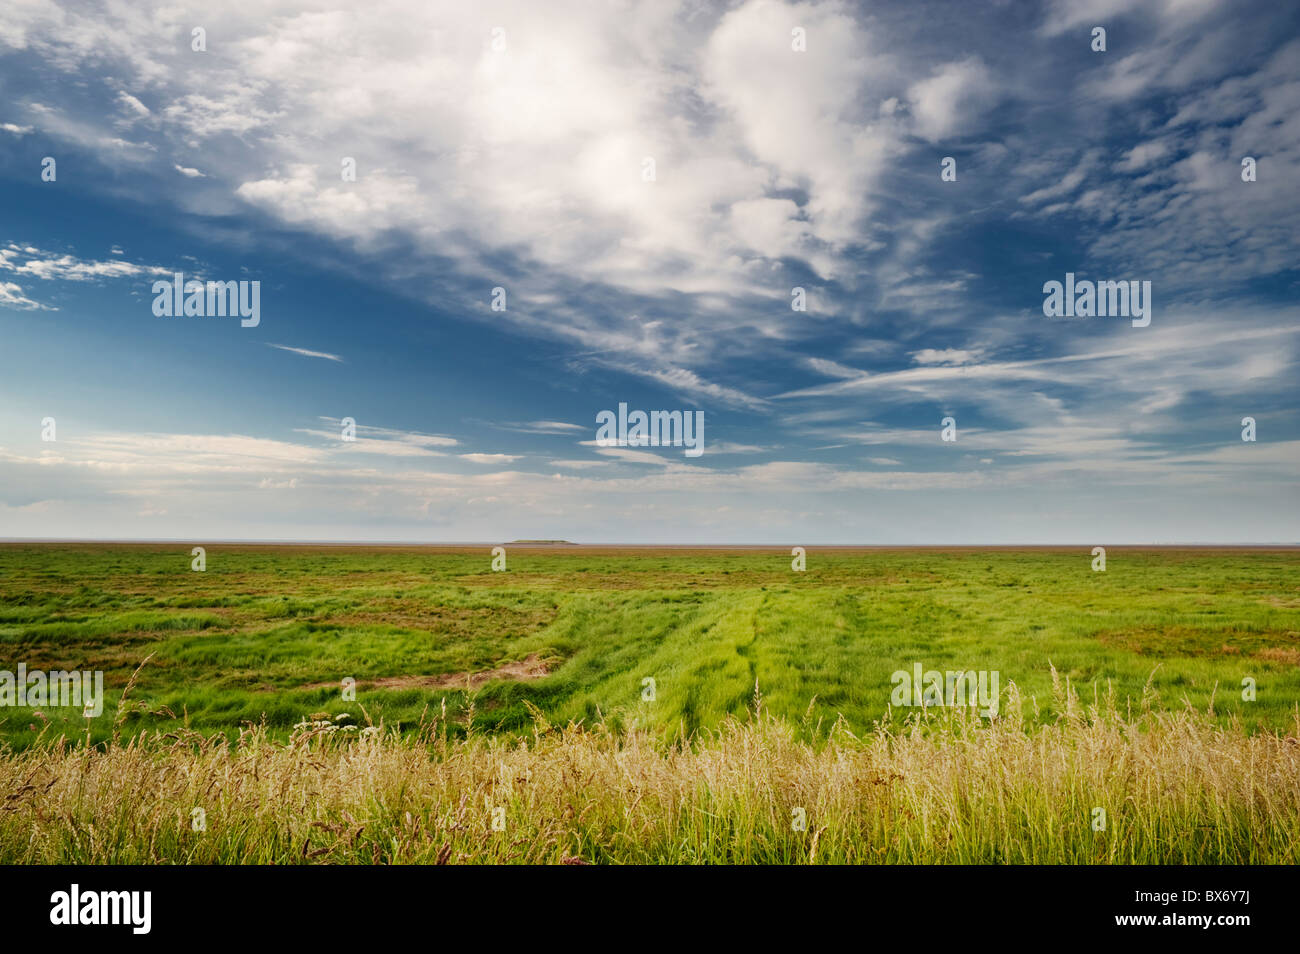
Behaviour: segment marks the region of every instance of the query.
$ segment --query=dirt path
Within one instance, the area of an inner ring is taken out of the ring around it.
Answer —
[[[464,672],[435,675],[401,675],[358,680],[357,689],[390,689],[417,688],[429,690],[446,689],[476,689],[490,681],[501,679],[524,681],[540,679],[549,674],[549,667],[535,652],[521,660],[504,664],[494,669],[474,673]],[[306,684],[301,689],[337,688],[338,682]]]

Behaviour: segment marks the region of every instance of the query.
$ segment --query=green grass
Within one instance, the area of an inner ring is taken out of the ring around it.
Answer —
[[[144,658],[123,728],[129,733],[186,722],[194,730],[235,736],[243,723],[263,724],[278,739],[311,712],[343,713],[408,728],[445,703],[456,724],[471,694],[412,685],[368,689],[369,679],[481,672],[535,655],[551,669],[541,680],[492,680],[473,693],[473,726],[486,733],[529,733],[532,705],[552,721],[644,728],[664,739],[711,729],[751,708],[757,683],[767,712],[800,726],[808,739],[840,717],[851,732],[866,733],[888,713],[892,673],[920,663],[927,669],[996,670],[1003,690],[1016,683],[1031,724],[1059,717],[1050,687],[1052,665],[1085,700],[1112,689],[1120,703],[1141,698],[1148,683],[1165,708],[1213,709],[1216,720],[1236,718],[1248,729],[1287,727],[1300,693],[1300,550],[1109,550],[1106,573],[1092,573],[1090,550],[809,550],[806,573],[791,572],[789,550],[630,550],[509,547],[507,572],[491,573],[489,549],[207,546],[207,571],[191,572],[189,545],[46,545],[0,544],[0,668],[103,670],[108,694],[104,716],[88,721],[70,709],[0,708],[0,739],[21,750],[42,735],[108,738],[117,697]],[[338,687],[345,676],[361,684],[356,703],[344,702]],[[1257,701],[1242,701],[1242,678],[1256,680]],[[657,698],[643,702],[642,680],[654,678]]]

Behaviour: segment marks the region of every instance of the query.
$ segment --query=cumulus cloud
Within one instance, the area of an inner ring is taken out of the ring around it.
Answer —
[[[962,134],[978,124],[981,112],[996,100],[997,86],[992,73],[978,58],[973,57],[959,62],[945,64],[930,77],[911,86],[908,95],[916,121],[916,134],[933,141]]]

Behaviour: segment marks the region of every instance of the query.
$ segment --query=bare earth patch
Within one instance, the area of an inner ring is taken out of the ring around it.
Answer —
[[[1168,627],[1152,626],[1096,633],[1096,637],[1101,643],[1141,655],[1157,657],[1236,656],[1247,655],[1272,661],[1288,662],[1300,656],[1300,632],[1271,629],[1261,632],[1246,631],[1212,632],[1189,626],[1177,625]]]
[[[1262,659],[1300,666],[1300,650],[1278,647],[1271,647],[1259,651],[1255,655]]]
[[[506,680],[527,681],[543,678],[550,673],[549,664],[536,653],[531,653],[522,660],[503,664],[495,669],[473,673],[465,672],[434,675],[408,675],[381,677],[365,680],[358,680],[357,689],[403,689],[414,688],[430,690],[447,689],[476,689],[490,681],[502,679]],[[325,688],[337,688],[338,682],[307,684],[299,688],[310,690]]]

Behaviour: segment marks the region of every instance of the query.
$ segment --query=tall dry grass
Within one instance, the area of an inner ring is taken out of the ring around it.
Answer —
[[[990,724],[951,710],[886,725],[862,739],[835,725],[814,745],[761,709],[688,742],[667,745],[638,730],[615,734],[602,727],[553,727],[539,714],[530,740],[477,736],[453,740],[441,713],[426,721],[418,735],[337,732],[321,724],[304,725],[287,744],[251,728],[233,742],[180,729],[93,746],[60,739],[0,754],[0,860],[9,863],[810,863],[1297,863],[1300,850],[1300,713],[1289,737],[1218,725],[1204,714],[1139,705],[1137,712],[1119,712],[1112,699],[1085,706],[1066,686],[1063,718],[1033,729],[1018,716],[1027,704],[1012,686],[1001,717]],[[193,831],[194,808],[206,813],[206,831]],[[1093,830],[1095,808],[1106,810],[1105,831]],[[794,828],[795,808],[805,809],[806,831]],[[491,827],[497,808],[504,808],[504,832]]]

